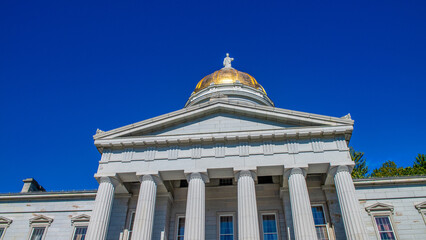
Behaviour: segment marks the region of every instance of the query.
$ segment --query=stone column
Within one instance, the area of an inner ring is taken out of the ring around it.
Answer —
[[[288,178],[290,199],[292,216],[293,221],[294,235],[296,240],[316,240],[317,238],[315,226],[307,187],[305,177],[304,170],[298,168],[294,168],[290,170],[289,180]]]
[[[351,175],[347,166],[338,166],[334,178],[335,185],[341,211],[346,234],[348,240],[360,240],[368,238],[364,224],[361,217],[360,210],[360,205],[358,200],[356,197],[354,184]]]
[[[114,195],[115,186],[119,183],[114,179],[110,177],[100,177],[100,184],[96,195],[94,207],[91,216],[87,232],[87,239],[94,240],[104,240],[106,239],[111,213]]]
[[[184,240],[205,240],[205,186],[206,176],[200,173],[196,172],[192,173],[188,176],[188,189],[186,211],[185,219],[185,223]]]
[[[143,240],[152,240],[152,235],[154,219],[155,207],[157,187],[156,177],[151,175],[145,175],[140,177],[140,182],[141,182],[139,195],[135,214],[135,218],[132,235],[132,239]]]
[[[260,239],[257,207],[256,198],[254,178],[254,173],[250,171],[245,170],[241,171],[237,174],[238,194],[238,229],[239,239],[246,240],[258,240]]]

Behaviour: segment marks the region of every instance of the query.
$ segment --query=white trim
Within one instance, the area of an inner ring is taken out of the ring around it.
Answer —
[[[46,236],[47,232],[47,231],[49,227],[53,221],[53,218],[48,217],[43,215],[39,215],[34,217],[29,220],[30,228],[29,234],[27,239],[30,240],[32,236],[35,227],[36,228],[44,228],[43,237],[42,235],[42,240],[44,240]]]
[[[275,216],[275,220],[277,233],[277,239],[280,239],[281,234],[280,233],[279,217],[278,210],[271,210],[269,211],[259,211],[259,215],[260,233],[261,236],[260,237],[261,240],[264,240],[263,220],[263,216],[266,215],[273,215]]]
[[[0,228],[3,228],[4,229],[2,235],[0,235],[0,240],[2,240],[4,237],[7,229],[11,224],[13,221],[14,220],[4,217],[0,217]]]
[[[426,201],[415,205],[415,207],[421,215],[426,225]]]
[[[225,216],[231,216],[232,217],[233,231],[233,238],[234,240],[238,239],[237,234],[237,232],[236,227],[237,229],[236,213],[234,212],[217,212],[217,232],[217,239],[220,240],[220,217]]]
[[[375,217],[388,217],[389,220],[391,225],[392,231],[394,235],[396,240],[400,239],[396,230],[393,218],[394,207],[391,205],[379,202],[377,203],[369,206],[365,208],[365,209],[371,217],[375,231],[377,239],[381,239]]]
[[[325,225],[327,233],[327,236],[329,240],[330,240],[334,239],[331,237],[330,230],[330,223],[327,212],[328,212],[328,209],[327,209],[325,204],[321,203],[314,203],[316,204],[311,204],[311,209],[312,207],[316,207],[318,206],[322,207],[324,219],[325,219]],[[316,227],[315,221],[314,223],[314,227]]]
[[[71,223],[73,227],[73,231],[71,236],[71,240],[73,240],[75,236],[75,232],[77,227],[84,227],[88,228],[89,223],[90,219],[90,216],[85,214],[81,214],[81,215],[76,216],[72,218],[71,219]],[[86,233],[87,235],[87,232]]]

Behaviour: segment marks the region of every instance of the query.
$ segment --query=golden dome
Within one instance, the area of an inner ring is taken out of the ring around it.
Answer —
[[[196,93],[208,87],[212,84],[232,84],[239,83],[262,91],[266,94],[262,86],[257,82],[255,78],[248,74],[237,70],[231,67],[225,67],[211,74],[204,77],[197,85],[194,91]]]

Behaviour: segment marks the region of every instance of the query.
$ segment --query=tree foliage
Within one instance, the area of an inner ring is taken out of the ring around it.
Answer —
[[[355,163],[355,164],[354,168],[352,172],[352,178],[364,178],[367,176],[369,169],[366,163],[366,159],[364,158],[364,154],[363,152],[359,152],[355,151],[351,146],[350,150],[350,154],[352,159]]]
[[[395,162],[391,161],[390,160],[385,162],[380,168],[374,169],[372,175],[371,173],[371,177],[386,177],[403,176],[407,176],[426,175],[426,155],[424,154],[418,154],[415,161],[414,160],[413,166],[403,167],[398,167]]]
[[[381,167],[374,169],[370,175],[369,173],[369,169],[367,165],[365,157],[363,152],[359,152],[355,151],[351,146],[350,149],[350,153],[352,160],[356,163],[352,173],[352,178],[382,177],[410,176],[422,175],[426,175],[426,154],[418,154],[414,161],[412,166],[405,167],[398,167],[394,161],[389,160],[383,163]]]

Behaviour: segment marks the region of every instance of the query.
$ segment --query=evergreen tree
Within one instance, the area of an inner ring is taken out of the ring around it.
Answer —
[[[371,173],[371,177],[386,177],[403,176],[405,172],[403,168],[401,167],[398,168],[395,162],[388,160],[379,168],[378,169],[374,169],[372,175]]]
[[[364,157],[364,153],[355,151],[351,146],[350,149],[350,154],[352,159],[355,163],[354,170],[353,168],[352,174],[352,178],[363,178],[367,177],[367,174],[369,170],[367,165],[366,164],[366,160]]]

